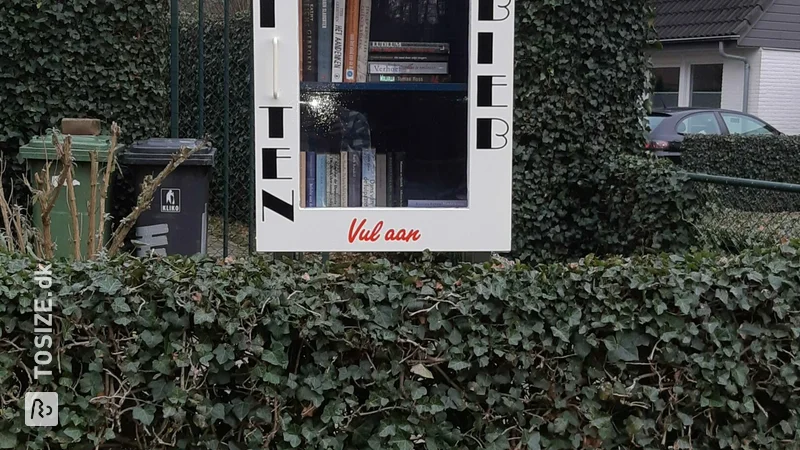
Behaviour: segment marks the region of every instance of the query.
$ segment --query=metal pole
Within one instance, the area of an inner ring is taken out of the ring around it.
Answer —
[[[800,193],[800,184],[795,184],[780,182],[776,182],[752,179],[748,179],[731,177],[696,173],[684,173],[690,180],[695,181],[707,182],[724,185],[770,190],[795,193]]]
[[[224,0],[224,86],[224,119],[223,164],[224,193],[223,204],[223,257],[228,257],[229,229],[229,186],[230,182],[229,171],[229,159],[230,154],[229,139],[230,128],[229,123],[229,93],[230,89],[229,76],[230,69],[229,46],[229,0]]]
[[[179,100],[179,82],[178,84],[179,71],[179,0],[171,0],[171,26],[170,30],[171,48],[171,81],[170,85],[171,101],[171,137],[176,138],[178,137],[179,108],[178,104]]]
[[[255,177],[255,117],[254,64],[254,32],[251,26],[251,35],[250,42],[251,46],[250,53],[250,81],[249,85],[250,91],[250,128],[249,126],[250,137],[249,141],[250,145],[250,163],[248,168],[249,176],[248,203],[250,211],[248,215],[248,253],[251,254],[255,251],[255,193],[256,188]],[[253,16],[251,20],[257,20]]]
[[[204,54],[204,0],[198,0],[198,112],[197,137],[202,139],[204,136]]]

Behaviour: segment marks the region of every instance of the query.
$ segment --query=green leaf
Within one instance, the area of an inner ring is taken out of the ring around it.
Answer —
[[[283,435],[284,441],[290,444],[292,448],[297,448],[302,442],[301,436],[286,432]]]
[[[415,400],[419,400],[419,399],[424,397],[427,393],[427,389],[424,387],[420,387],[415,389],[412,393],[412,399]]]
[[[150,425],[154,419],[155,408],[151,406],[144,407],[146,408],[138,407],[134,407],[132,410],[132,414],[133,418],[141,423],[146,426]]]
[[[17,436],[11,433],[5,432],[0,432],[0,449],[12,449],[16,448],[17,444]]]
[[[528,450],[541,450],[540,439],[540,434],[537,430],[536,432],[532,432],[528,438],[527,442]]]
[[[216,317],[216,312],[213,310],[206,311],[200,310],[196,310],[194,316],[194,323],[198,325],[205,323],[213,323]]]
[[[413,373],[427,379],[433,379],[433,376],[429,369],[427,369],[424,365],[420,364],[415,364],[417,365],[412,366],[411,371]]]
[[[451,360],[448,364],[448,368],[451,369],[455,371],[459,371],[470,368],[471,364],[470,363],[465,361],[461,361]]]
[[[216,404],[215,404],[211,411],[211,415],[212,419],[219,420],[223,420],[225,417],[225,408],[223,404],[219,403],[218,403]]]
[[[74,441],[78,441],[84,433],[83,432],[83,431],[77,428],[72,427],[64,430],[63,433]]]
[[[146,330],[141,333],[141,337],[145,344],[149,347],[155,347],[163,342],[163,338],[161,334],[154,333],[149,330]]]
[[[635,362],[639,360],[638,349],[633,339],[627,334],[618,333],[614,338],[608,338],[603,340],[605,346],[608,351],[609,358],[613,361]]]

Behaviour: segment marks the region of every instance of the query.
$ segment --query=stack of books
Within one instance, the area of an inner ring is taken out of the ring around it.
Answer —
[[[310,82],[354,83],[360,82],[444,82],[449,80],[448,72],[449,44],[428,42],[398,42],[370,41],[372,0],[300,0],[301,9],[300,36],[301,40],[300,71],[301,81]]]
[[[315,208],[324,207],[406,207],[404,176],[405,168],[405,152],[378,153],[374,148],[357,151],[332,152],[325,149],[323,145],[315,145],[315,139],[305,139],[301,150],[300,165],[300,189],[301,207]]]
[[[424,83],[440,83],[449,81],[449,58],[450,48],[448,43],[422,42],[396,42],[376,41],[370,43],[370,47],[368,59],[368,68],[369,72],[368,81],[373,82],[401,82]]]

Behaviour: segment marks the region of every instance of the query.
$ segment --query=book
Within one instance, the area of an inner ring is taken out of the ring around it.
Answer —
[[[303,41],[303,81],[317,81],[317,12],[316,7],[317,0],[302,0],[302,7],[303,14],[302,19]]]
[[[306,178],[306,207],[312,208],[316,206],[316,154],[313,150],[306,153],[306,162],[305,166]]]
[[[449,43],[424,42],[408,42],[386,41],[370,41],[370,53],[450,53],[450,47]]]
[[[303,55],[303,44],[304,40],[303,33],[303,20],[304,15],[303,10],[303,2],[298,0],[298,16],[300,19],[298,29],[298,42],[300,42],[299,69],[299,81],[304,81],[303,78],[304,65],[303,64],[304,60]]]
[[[376,156],[376,183],[375,187],[376,193],[376,207],[387,207],[387,184],[386,186],[387,157],[387,153],[378,153]]]
[[[416,200],[408,199],[408,207],[412,208],[462,208],[467,207],[467,200]]]
[[[358,206],[348,203],[349,186],[349,170],[348,151],[340,151],[340,206],[347,207]]]
[[[395,152],[393,155],[393,178],[392,182],[393,186],[393,191],[392,204],[396,207],[404,207],[404,192],[405,152]]]
[[[387,207],[394,207],[394,195],[395,187],[394,189],[395,169],[394,171],[395,161],[394,152],[392,152],[387,154],[386,182],[387,189],[386,187]]]
[[[378,74],[369,74],[368,79],[369,82],[403,83],[446,83],[450,81],[450,75],[432,75],[428,74],[414,75],[400,75]]]
[[[448,62],[369,62],[369,74],[448,74]]]
[[[357,71],[358,45],[358,36],[360,9],[360,5],[359,0],[346,0],[345,34],[344,65],[344,83],[353,83],[357,81],[356,75]]]
[[[334,0],[332,38],[332,70],[331,81],[335,83],[343,82],[344,52],[345,42],[346,0]]]
[[[358,33],[358,44],[357,63],[356,78],[357,82],[366,82],[367,74],[370,29],[371,21],[371,0],[360,0],[360,15]]]
[[[327,188],[327,155],[319,151],[316,155],[316,187],[315,191],[316,199],[316,207],[327,207],[327,194],[326,196]]]
[[[300,207],[306,207],[307,202],[306,191],[307,187],[306,185],[307,181],[306,164],[307,153],[308,152],[301,150],[299,163],[300,167]]]
[[[361,204],[362,207],[376,207],[376,154],[374,148],[364,149],[362,156],[362,164],[361,195],[362,193]]]
[[[429,53],[396,53],[388,52],[386,53],[373,53],[369,54],[368,59],[371,62],[449,62],[449,55],[445,54]]]
[[[348,177],[349,181],[348,186],[348,205],[351,207],[361,207],[362,205],[362,152],[359,150],[350,149],[348,153],[349,159],[348,157],[349,172]]]
[[[317,61],[318,67],[317,74],[317,81],[322,82],[330,82],[332,78],[332,58],[333,14],[333,4],[332,0],[318,0],[318,8],[317,12],[318,20],[318,38]]]
[[[340,173],[341,173],[340,156],[339,152],[332,152],[327,154],[327,206],[330,207],[340,207],[341,205]]]

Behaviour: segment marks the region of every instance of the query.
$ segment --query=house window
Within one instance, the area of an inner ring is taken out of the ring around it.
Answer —
[[[723,64],[706,64],[702,65],[691,65],[691,101],[690,106],[694,107],[717,108],[721,108]]]
[[[679,90],[680,68],[676,67],[668,68],[653,68],[653,75],[655,79],[655,84],[652,99],[652,104],[654,108],[664,108],[677,107],[679,104]]]

